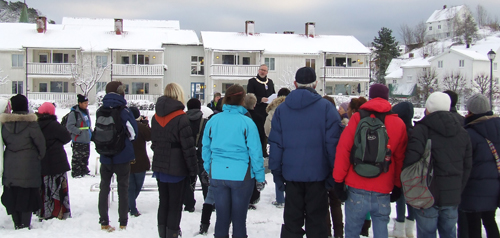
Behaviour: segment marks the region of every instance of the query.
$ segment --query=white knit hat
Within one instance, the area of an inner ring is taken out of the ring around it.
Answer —
[[[449,111],[450,109],[451,101],[450,97],[446,94],[441,92],[433,92],[428,98],[425,105],[426,110],[430,113],[432,113],[438,111]]]

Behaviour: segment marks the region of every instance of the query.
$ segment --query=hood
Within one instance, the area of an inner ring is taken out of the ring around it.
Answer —
[[[200,109],[191,109],[186,112],[187,115],[189,120],[191,121],[195,121],[199,119],[203,116],[203,114]]]
[[[127,102],[124,97],[119,94],[115,93],[109,93],[105,95],[102,101],[103,102],[103,106],[108,107],[112,107],[112,108],[126,105],[127,103]],[[73,110],[76,110],[77,105]]]
[[[266,112],[269,113],[269,111],[276,109],[279,105],[285,101],[286,97],[287,96],[281,96],[277,98],[272,101],[266,108]]]
[[[38,117],[34,114],[15,114],[17,113],[10,114],[2,113],[4,114],[0,114],[0,122],[4,125],[2,126],[10,132],[15,134],[19,133],[23,131],[28,127],[31,122],[36,122]]]
[[[454,116],[452,112],[446,111],[437,111],[425,116],[423,119],[418,122],[425,125],[434,131],[445,137],[451,137],[457,135],[462,128],[461,122]]]
[[[57,116],[48,114],[36,114],[38,117],[38,124],[39,124],[41,129],[45,128],[48,125],[53,121],[55,121],[57,120]]]
[[[158,98],[157,103],[155,109],[156,114],[161,117],[167,116],[169,114],[175,111],[182,110],[184,110],[185,106],[179,101],[170,98],[165,96],[162,96]]]
[[[413,127],[412,119],[414,115],[414,108],[412,103],[408,102],[402,102],[392,107],[392,110],[395,114],[396,112],[401,119],[402,119],[405,124],[407,128],[409,128]]]
[[[78,105],[74,105],[76,106],[71,107],[70,111],[73,111],[83,113],[87,115],[89,115],[89,110],[87,109],[83,111],[82,110]],[[115,107],[117,106],[113,106],[111,107]],[[121,105],[116,105],[119,106]],[[126,101],[125,102],[126,104]],[[103,104],[104,106],[104,103]]]
[[[489,116],[484,116],[477,119],[467,124],[465,128],[471,128],[473,129],[479,134],[483,137],[493,141],[499,141],[500,139],[500,118],[496,115],[493,115]]]
[[[232,105],[224,104],[223,107],[223,112],[235,113],[239,113],[244,115],[248,112],[247,109],[240,105]]]
[[[376,98],[372,99],[360,106],[360,109],[363,109],[369,111],[373,111],[381,113],[389,112],[391,110],[391,106],[389,102],[387,100],[380,98]]]
[[[296,88],[298,89],[292,91],[286,98],[287,98],[284,103],[290,108],[296,110],[298,110],[306,107],[316,102],[317,101],[322,99],[322,98],[314,89],[310,88]]]

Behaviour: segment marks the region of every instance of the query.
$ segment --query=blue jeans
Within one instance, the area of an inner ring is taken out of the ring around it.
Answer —
[[[145,178],[146,171],[141,173],[131,173],[129,177],[128,200],[129,210],[131,214],[137,214],[138,212],[136,205],[136,199],[138,196],[142,188]]]
[[[277,203],[283,203],[285,202],[285,198],[284,191],[279,190],[277,186],[275,186],[276,200]]]
[[[404,195],[401,195],[399,199],[396,202],[396,208],[397,216],[396,221],[399,222],[405,222],[405,216],[406,208],[408,211],[408,217],[406,217],[407,219],[412,221],[415,220],[414,209],[414,208],[407,204],[406,204]]]
[[[375,238],[388,238],[388,230],[387,226],[389,222],[389,216],[391,211],[390,202],[390,195],[349,187],[348,190],[348,198],[345,204],[345,238],[358,238],[365,220],[366,214],[370,212],[372,221],[372,225]]]
[[[204,204],[207,204],[214,205],[215,203],[213,187],[210,185],[209,187],[208,185],[208,190],[205,200],[204,199]]]
[[[229,235],[229,227],[232,222],[233,225],[233,238],[247,237],[246,226],[246,222],[248,206],[255,184],[255,179],[253,179],[242,181],[235,181],[211,179],[211,186],[214,193],[215,203],[217,208],[216,211],[215,237],[225,237]]]
[[[415,210],[417,227],[417,238],[436,238],[436,231],[438,231],[440,238],[456,238],[456,227],[458,216],[457,206],[443,206],[441,207],[436,206],[426,209]]]

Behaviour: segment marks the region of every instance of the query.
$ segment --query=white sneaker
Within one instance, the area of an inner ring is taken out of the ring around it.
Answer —
[[[389,237],[404,238],[406,237],[405,230],[405,222],[399,222],[395,221],[394,224],[393,230],[391,231],[389,231]]]

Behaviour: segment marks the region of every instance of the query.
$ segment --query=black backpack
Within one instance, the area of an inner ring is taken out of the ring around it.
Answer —
[[[109,156],[113,156],[121,152],[125,147],[125,141],[127,137],[125,126],[122,122],[121,115],[121,111],[127,106],[122,106],[114,108],[105,107],[101,106],[96,113],[96,119],[95,128],[93,132],[93,140],[96,147],[96,151],[101,155]]]
[[[391,151],[388,145],[388,140],[389,140],[386,128],[384,123],[386,115],[391,113],[380,113],[363,110],[359,110],[360,116],[360,120],[357,126],[353,146],[351,150],[350,160],[353,165],[354,170],[359,176],[370,178],[378,177],[383,172],[387,172],[389,168],[390,162]],[[369,116],[375,114],[375,119]]]
[[[68,112],[65,116],[62,117],[61,122],[60,124],[66,128],[67,121],[68,119],[68,117],[72,112],[75,116],[75,121],[77,118],[77,113],[73,111]]]

